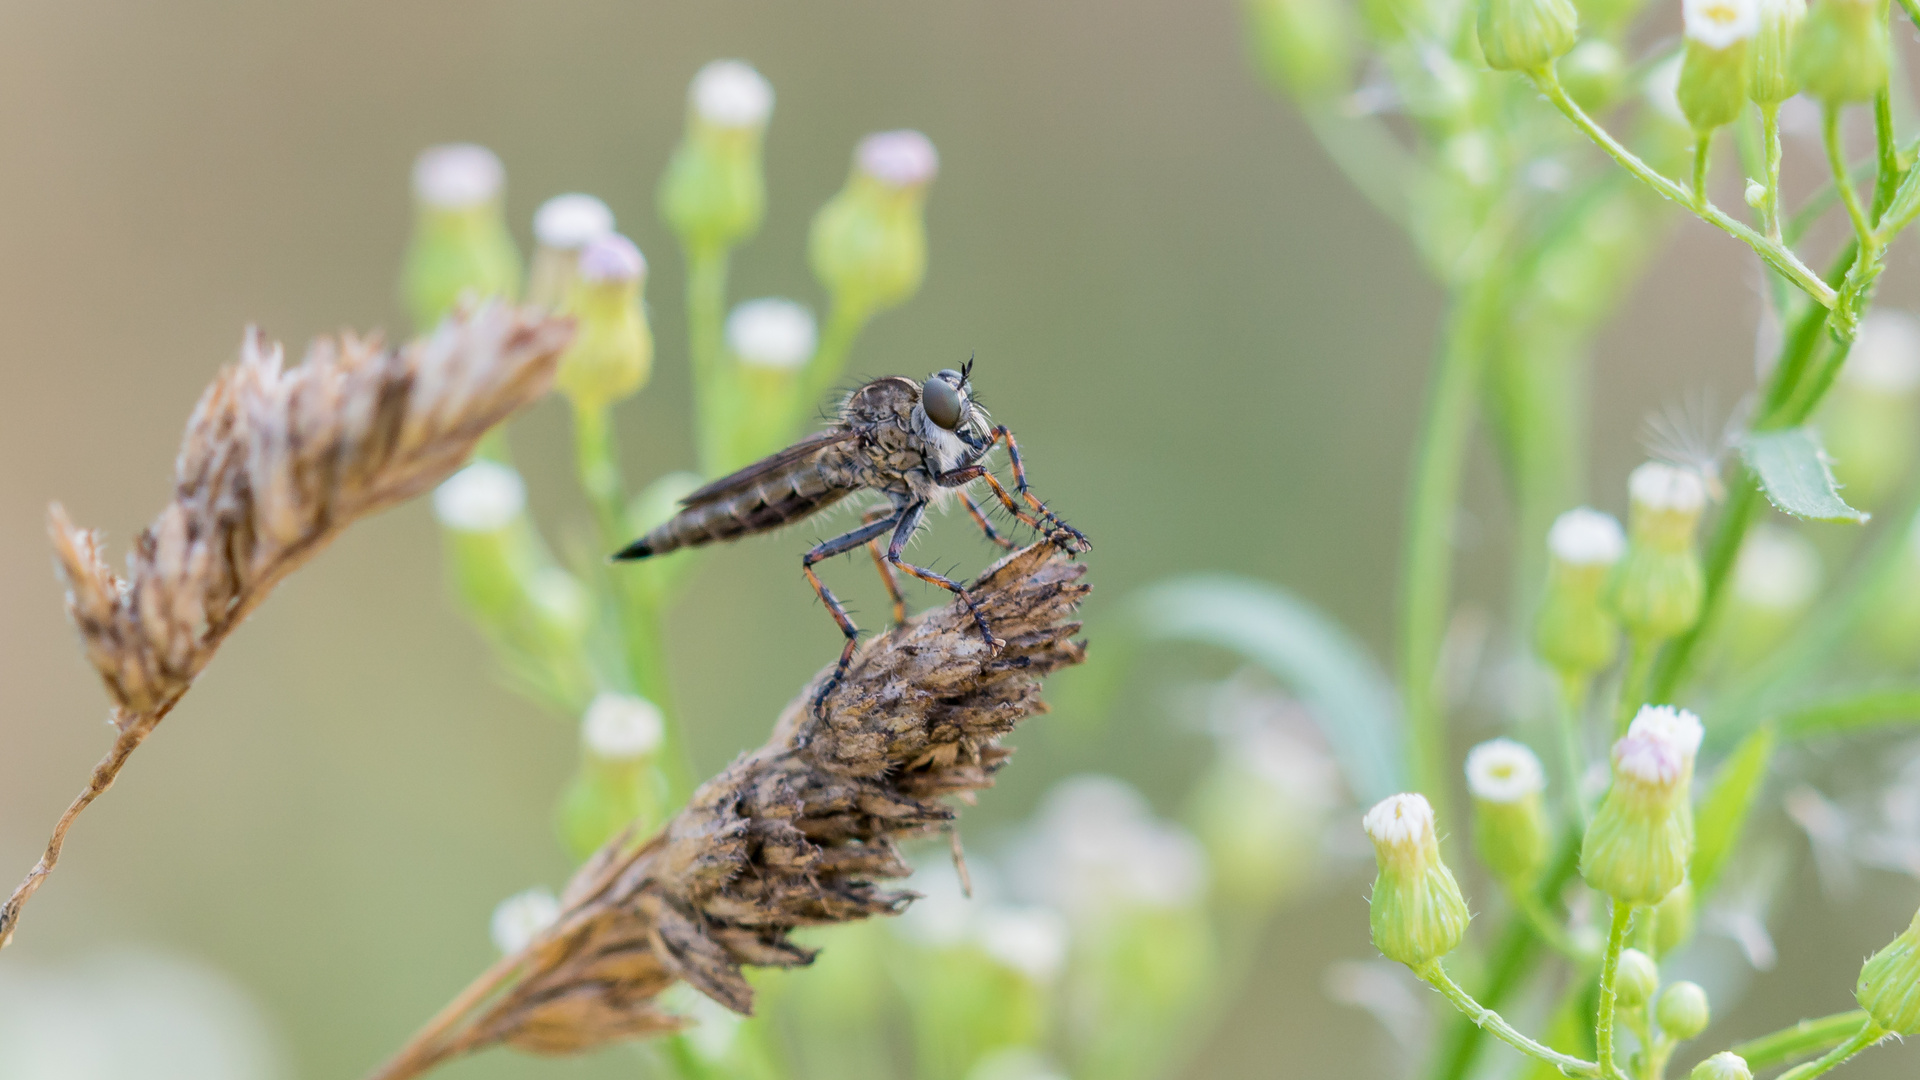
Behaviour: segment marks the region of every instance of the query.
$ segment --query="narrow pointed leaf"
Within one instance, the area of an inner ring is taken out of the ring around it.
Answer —
[[[1762,488],[1775,509],[1807,520],[1864,523],[1869,515],[1848,505],[1842,498],[1817,433],[1807,426],[1778,431],[1751,432],[1740,443],[1743,458],[1760,480]]]

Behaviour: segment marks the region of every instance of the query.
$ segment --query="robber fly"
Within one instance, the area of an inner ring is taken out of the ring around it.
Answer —
[[[1015,438],[1004,425],[990,427],[988,414],[972,399],[971,360],[960,370],[940,370],[921,383],[895,375],[866,383],[849,394],[832,425],[767,458],[690,493],[676,515],[617,553],[615,559],[638,559],[771,530],[808,518],[856,493],[871,489],[887,501],[866,513],[860,527],[815,546],[801,558],[804,575],[847,639],[837,666],[811,703],[818,714],[847,671],[860,631],[814,569],[814,564],[867,544],[892,599],[895,622],[905,619],[905,605],[893,571],[897,570],[950,591],[966,606],[990,651],[1003,646],[963,585],[937,572],[903,561],[903,553],[929,508],[955,493],[989,540],[1010,549],[1014,542],[998,533],[964,488],[983,481],[1013,517],[1072,553],[1091,548],[1085,536],[1059,519],[1028,491],[1024,468]],[[1002,440],[1007,446],[1015,481],[1011,494],[981,461]],[[892,534],[883,551],[881,537]]]

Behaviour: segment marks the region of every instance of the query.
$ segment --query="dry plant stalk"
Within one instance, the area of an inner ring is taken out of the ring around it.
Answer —
[[[378,338],[318,339],[300,365],[287,369],[280,345],[249,329],[238,363],[223,369],[202,396],[188,423],[176,464],[174,499],[134,542],[125,579],[107,568],[97,533],[77,528],[57,503],[49,509],[49,528],[68,591],[68,610],[113,701],[117,739],[55,827],[41,859],[0,910],[0,948],[10,940],[24,905],[56,865],[68,829],[79,813],[110,786],[130,755],[184,695],[224,640],[283,578],[355,520],[427,490],[466,460],[483,433],[545,392],[572,331],[570,322],[494,304],[458,313],[402,351],[383,348]]]
[[[540,1053],[571,1054],[613,1041],[679,1030],[685,1021],[660,1007],[656,996],[680,979],[730,1009],[750,1015],[753,998],[742,965],[789,967],[810,963],[814,954],[787,939],[791,928],[899,913],[916,895],[877,884],[911,873],[897,846],[902,839],[950,828],[956,813],[944,796],[970,800],[1012,753],[997,742],[1027,716],[1041,713],[1040,677],[1085,658],[1072,614],[1089,587],[1079,581],[1085,568],[1045,541],[1005,557],[969,588],[1006,648],[990,656],[963,607],[944,605],[870,641],[860,650],[823,721],[806,705],[828,666],[784,710],[768,743],[699,787],[685,809],[643,845],[618,836],[584,865],[564,892],[561,918],[528,946],[487,971],[377,1072],[372,1080],[412,1078],[455,1056],[500,1043]]]

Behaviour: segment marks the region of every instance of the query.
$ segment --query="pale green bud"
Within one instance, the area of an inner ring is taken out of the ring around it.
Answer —
[[[1752,1073],[1744,1058],[1730,1051],[1723,1051],[1697,1064],[1690,1074],[1690,1080],[1752,1080]]]
[[[481,620],[495,624],[510,623],[520,603],[526,577],[535,568],[524,530],[525,485],[513,469],[495,462],[480,460],[451,475],[433,492],[434,513],[447,532],[455,590]]]
[[[1650,461],[1637,468],[1630,479],[1629,541],[1625,558],[1615,568],[1609,586],[1611,606],[1627,630],[1643,640],[1664,640],[1691,628],[1700,615],[1704,592],[1703,572],[1693,542],[1706,499],[1706,486],[1697,471]]]
[[[498,158],[485,148],[467,143],[432,147],[420,155],[414,166],[415,223],[402,275],[403,299],[417,332],[427,332],[461,300],[481,301],[498,297],[517,299],[521,283],[521,260],[505,224],[502,209],[504,171]]]
[[[551,198],[539,208],[534,219],[536,249],[527,292],[527,303],[549,310],[560,310],[575,283],[580,252],[588,243],[614,231],[614,217],[604,202],[591,195],[572,193]]]
[[[917,292],[924,277],[927,258],[924,207],[927,190],[937,172],[938,156],[931,142],[919,132],[902,130],[871,135],[861,141],[847,185],[817,212],[810,231],[809,255],[813,273],[848,317],[863,319],[905,302]]]
[[[1660,996],[1656,1009],[1656,1018],[1662,1032],[1679,1042],[1693,1039],[1703,1032],[1711,1021],[1708,995],[1697,983],[1682,981],[1670,985]]]
[[[1479,0],[1477,31],[1482,53],[1488,65],[1497,70],[1529,71],[1549,64],[1572,49],[1577,39],[1578,14],[1571,0]]]
[[[1880,1027],[1888,1032],[1904,1037],[1920,1034],[1920,912],[1916,914],[1908,929],[1866,961],[1856,987],[1856,1000]]]
[[[1646,706],[1613,749],[1613,783],[1583,838],[1580,869],[1588,884],[1624,904],[1656,905],[1684,881],[1693,848],[1693,825],[1689,801],[1694,762],[1704,732],[1697,718],[1688,712],[1663,706]]]
[[[1743,199],[1751,208],[1758,209],[1764,205],[1768,190],[1766,185],[1755,179],[1748,178],[1743,191]]]
[[[671,157],[658,192],[660,214],[688,249],[719,252],[738,244],[758,230],[764,216],[766,198],[762,154],[765,129],[773,107],[773,89],[758,72],[745,62],[729,60],[710,63],[695,76],[689,91],[689,114],[685,136]]]
[[[580,253],[576,278],[564,309],[577,321],[575,337],[560,361],[555,384],[581,410],[601,409],[640,390],[650,373],[654,344],[641,300],[647,263],[629,239],[610,233],[590,241]]]
[[[1625,1009],[1638,1008],[1650,1002],[1659,988],[1660,978],[1658,967],[1652,957],[1637,949],[1628,948],[1622,951],[1618,963],[1615,987],[1618,1007]]]
[[[1832,460],[1832,469],[1850,504],[1867,510],[1882,506],[1897,489],[1920,450],[1920,320],[1905,312],[1877,308],[1865,317],[1834,386],[1823,405],[1818,421],[1822,442]]]
[[[1244,6],[1249,21],[1250,41],[1255,57],[1269,79],[1280,87],[1304,99],[1320,99],[1344,89],[1354,62],[1354,46],[1345,5],[1329,0],[1247,0]]]
[[[729,462],[748,462],[764,456],[791,441],[791,420],[796,410],[801,374],[817,349],[817,329],[813,315],[805,306],[786,299],[768,298],[743,302],[731,312],[724,327],[728,350],[739,363],[733,374],[739,391],[730,420]]]
[[[1388,958],[1417,969],[1451,952],[1463,938],[1469,919],[1468,908],[1454,877],[1443,861],[1438,844],[1433,813],[1427,799],[1417,794],[1394,795],[1371,808],[1362,823],[1375,848],[1378,870],[1370,901],[1370,924],[1375,947]]]
[[[1886,0],[1818,0],[1812,6],[1795,39],[1791,67],[1808,95],[1832,106],[1869,100],[1888,84],[1891,60]]]
[[[1728,617],[1723,625],[1730,654],[1737,664],[1748,665],[1762,658],[1799,621],[1818,594],[1823,573],[1819,555],[1813,544],[1800,534],[1764,524],[1751,530],[1743,543],[1734,567]]]
[[[1545,774],[1538,758],[1526,745],[1501,737],[1481,744],[1469,751],[1465,767],[1474,809],[1474,839],[1477,853],[1497,877],[1515,887],[1526,887],[1538,874],[1548,857],[1551,840],[1543,804]]]
[[[1535,644],[1542,658],[1561,674],[1586,676],[1608,667],[1617,653],[1619,624],[1601,599],[1609,574],[1621,558],[1627,544],[1618,522],[1609,515],[1584,507],[1561,514],[1548,533],[1549,564],[1547,581],[1535,626]]]
[[[1759,0],[1683,0],[1686,47],[1677,94],[1682,110],[1696,133],[1705,134],[1736,119],[1747,100],[1752,68],[1752,42],[1759,29]]]
[[[593,699],[582,720],[582,761],[580,770],[563,791],[557,811],[557,827],[565,847],[576,859],[583,859],[630,825],[650,828],[658,817],[661,783],[652,761],[664,740],[665,724],[659,709],[646,699],[606,691]]]
[[[1618,47],[1604,39],[1590,38],[1579,43],[1557,64],[1557,72],[1564,87],[1581,107],[1591,113],[1602,111],[1613,101],[1620,90],[1627,66]]]
[[[1793,70],[1792,53],[1796,37],[1806,13],[1806,0],[1758,0],[1759,24],[1752,46],[1752,63],[1749,94],[1754,102],[1765,105],[1782,103],[1799,92],[1799,81]]]

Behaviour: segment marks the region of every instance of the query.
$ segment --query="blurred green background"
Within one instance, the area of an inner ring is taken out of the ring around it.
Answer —
[[[502,155],[518,239],[538,202],[567,189],[600,194],[654,263],[648,294],[660,347],[653,385],[619,410],[625,461],[636,480],[691,464],[678,254],[654,213],[653,188],[682,124],[686,80],[708,59],[737,55],[767,74],[779,96],[767,144],[771,199],[766,227],[735,261],[734,296],[786,295],[821,306],[802,257],[808,217],[842,183],[853,141],[873,129],[919,127],[943,155],[929,205],[930,271],[920,297],[874,324],[853,356],[854,373],[922,373],[976,355],[982,396],[1020,434],[1039,491],[1092,536],[1094,650],[1103,603],[1173,570],[1228,569],[1288,584],[1387,653],[1404,464],[1439,306],[1402,241],[1330,170],[1296,118],[1252,76],[1232,3],[519,3],[65,3],[0,6],[0,306],[7,394],[0,449],[0,868],[9,889],[107,741],[104,699],[66,624],[41,525],[50,499],[108,533],[116,555],[163,502],[177,433],[202,386],[253,321],[290,344],[339,327],[401,327],[394,282],[408,218],[407,168],[425,144],[471,139]],[[390,1050],[493,957],[485,921],[501,896],[567,873],[549,828],[553,795],[575,764],[575,733],[500,688],[481,642],[444,593],[439,539],[424,505],[411,505],[357,527],[267,604],[73,836],[65,861],[0,964],[80,986],[104,950],[149,949],[226,973],[267,1025],[263,1076],[355,1077]],[[711,558],[673,621],[675,678],[703,773],[760,741],[777,710],[840,640],[796,571],[802,535],[742,543]],[[1750,387],[1758,270],[1725,238],[1686,224],[1596,356],[1593,490],[1617,512],[1643,414],[1704,384],[1729,404]],[[1369,956],[1359,874],[1325,886],[1270,928],[1258,974],[1190,1075],[1386,1076],[1374,1021],[1322,993],[1328,963]],[[1745,1033],[1846,1006],[1856,962],[1908,918],[1915,889],[1903,879],[1830,906],[1808,876],[1781,909],[1781,969],[1716,1031]],[[1094,768],[1128,776],[1167,809],[1200,756],[1146,696],[1092,740],[1034,727],[1014,740],[1028,749],[968,819],[980,835],[1029,811],[1052,778]],[[543,520],[588,527],[571,478],[562,406],[547,402],[515,425],[515,445]],[[1502,510],[1483,454],[1462,530],[1464,599],[1500,611]],[[447,1076],[629,1076],[635,1058],[617,1050],[583,1062],[542,1062],[495,1051]],[[962,519],[936,523],[933,561],[973,569],[992,556]],[[873,625],[884,617],[870,571],[850,560],[828,568]],[[1886,278],[1889,300],[1912,304],[1915,260],[1903,249]],[[1849,1067],[1862,1080],[1910,1069],[1911,1055],[1889,1054]]]

